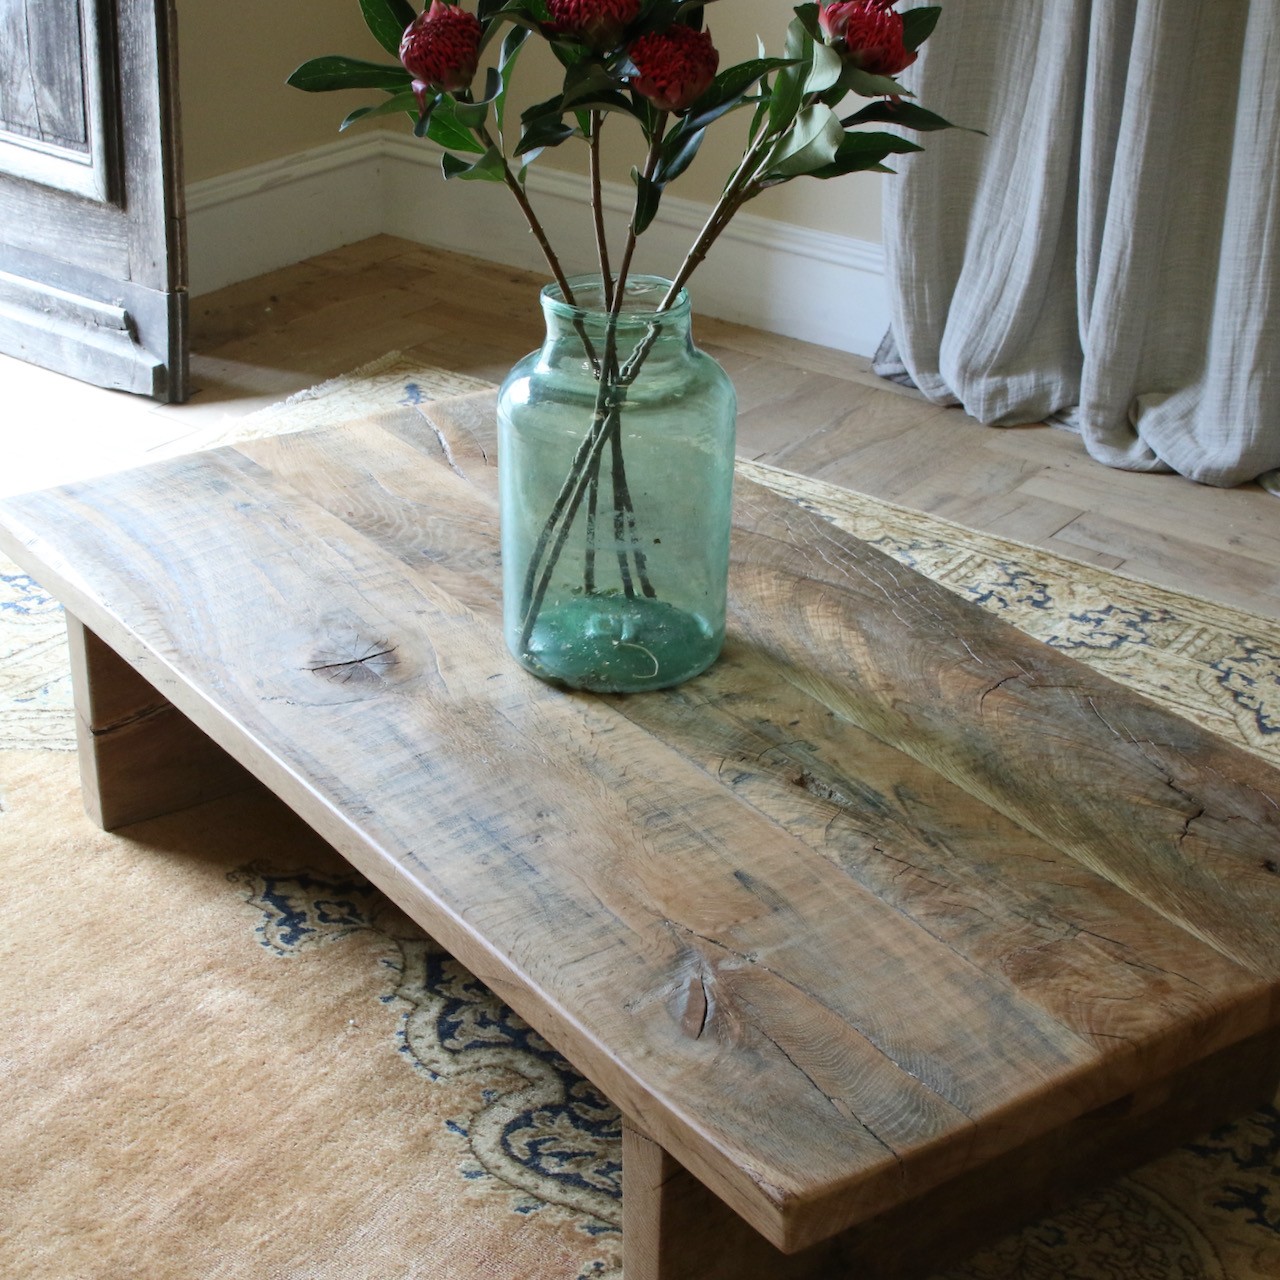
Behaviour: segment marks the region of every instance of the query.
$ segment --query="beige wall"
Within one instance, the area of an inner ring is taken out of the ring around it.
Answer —
[[[340,119],[353,107],[380,99],[377,93],[304,94],[283,83],[295,66],[310,57],[336,52],[378,61],[387,57],[364,27],[355,0],[178,0],[181,84],[187,181],[199,181],[335,140]],[[880,240],[879,197],[881,180],[875,175],[857,175],[825,182],[802,179],[761,195],[748,211],[812,229],[870,240]],[[707,9],[708,22],[725,66],[756,54],[756,32],[763,36],[770,54],[779,54],[791,7],[775,0],[726,0]],[[740,151],[745,112],[712,128],[693,167],[669,189],[671,194],[706,202],[713,202]],[[557,65],[544,48],[529,46],[521,70],[520,103],[535,101],[553,92]],[[611,162],[607,176],[625,182],[630,165],[642,161],[642,142],[628,121],[611,120]],[[585,146],[576,139],[538,162],[585,172]]]
[[[357,0],[178,0],[179,68],[186,181],[195,182],[336,140],[338,123],[349,110],[381,95],[362,93],[305,94],[284,84],[296,66],[311,57],[337,52],[378,62],[388,57],[364,27]]]

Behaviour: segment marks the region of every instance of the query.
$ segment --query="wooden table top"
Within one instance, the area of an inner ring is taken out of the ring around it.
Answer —
[[[795,1249],[826,1237],[1280,1021],[1280,773],[1035,641],[764,487],[739,478],[726,652],[709,673],[674,690],[615,698],[556,691],[521,671],[501,644],[492,400],[471,397],[431,407],[432,421],[372,421],[253,442],[0,503],[0,546],[309,822],[591,1077],[623,1111],[780,1248]]]

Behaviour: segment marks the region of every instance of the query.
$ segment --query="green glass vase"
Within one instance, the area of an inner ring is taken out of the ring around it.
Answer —
[[[547,333],[543,347],[514,366],[499,394],[499,466],[505,638],[512,655],[532,674],[556,684],[599,692],[634,692],[671,686],[700,673],[716,659],[724,638],[736,411],[736,394],[722,367],[691,344],[689,295],[682,290],[670,308],[657,312],[669,282],[645,275],[629,281],[615,317],[605,309],[599,277],[571,279],[572,306],[554,284],[541,291]]]

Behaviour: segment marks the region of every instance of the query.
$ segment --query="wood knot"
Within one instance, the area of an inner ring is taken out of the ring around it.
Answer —
[[[348,639],[331,641],[315,650],[305,668],[320,677],[338,684],[362,686],[381,685],[389,681],[398,662],[395,646],[385,639],[378,639],[353,633]]]

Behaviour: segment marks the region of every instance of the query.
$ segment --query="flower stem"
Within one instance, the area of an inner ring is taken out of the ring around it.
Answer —
[[[622,261],[618,273],[616,293],[610,312],[613,319],[620,313],[625,286],[638,237],[635,228],[636,210],[629,224]],[[663,112],[659,114],[643,170],[643,176],[647,179],[651,178],[660,157],[661,145],[668,121],[668,113]],[[640,196],[637,191],[636,207],[638,211]]]
[[[579,446],[527,564],[521,597],[522,630],[519,647],[527,648],[561,554],[585,496],[588,501],[588,555],[584,568],[584,589],[590,595],[595,589],[594,535],[598,525],[595,505],[604,449],[611,446],[611,474],[614,514],[614,533],[625,596],[634,598],[635,590],[625,556],[633,555],[642,594],[649,598],[657,598],[647,571],[647,559],[640,546],[621,448],[621,410],[626,387],[634,381],[663,326],[656,323],[620,370],[616,342],[616,317],[609,318],[592,422]],[[629,553],[620,547],[627,535],[633,547]]]
[[[544,525],[527,567],[521,598],[522,625],[520,649],[527,648],[553,574],[584,495],[598,476],[602,450],[609,433],[608,428],[617,413],[617,407],[612,403],[616,365],[616,348],[610,331],[598,387],[592,424],[578,448],[565,481]]]
[[[768,138],[767,132],[763,129],[760,135],[749,148],[677,272],[666,295],[657,309],[659,313],[669,308],[697,266],[704,260],[712,245],[750,195],[761,153]]]
[[[600,271],[603,285],[604,302],[605,308],[612,311],[614,290],[609,261],[603,214],[600,161],[600,136],[604,115],[601,110],[592,110],[591,114],[591,130],[589,142],[591,200]]]
[[[639,374],[664,325],[656,320],[620,370],[618,362],[617,327],[637,239],[634,211],[616,278],[611,283],[605,254],[597,150],[599,122],[593,112],[592,145],[592,199],[605,288],[607,316],[605,349],[601,360],[591,357],[599,378],[593,420],[578,449],[529,560],[522,593],[522,649],[528,646],[553,574],[584,497],[588,504],[587,555],[584,567],[584,588],[590,595],[595,587],[595,534],[597,526],[597,495],[604,449],[609,447],[615,546],[624,594],[629,599],[636,595],[635,578],[646,598],[656,598],[637,530],[622,448],[621,415],[627,389]],[[685,280],[741,202],[722,199],[694,250],[701,248],[701,257],[687,258],[681,276],[657,311],[668,308]],[[664,112],[658,117],[642,173],[649,180],[656,169],[669,116]],[[745,156],[731,187],[737,193],[738,180],[746,170],[749,158]],[[633,580],[628,555],[635,561],[635,576]]]
[[[505,157],[495,143],[486,127],[482,126],[475,131],[478,139],[498,153],[502,160],[502,170],[504,179],[526,219],[566,302],[575,306],[575,299],[556,254],[552,248],[543,228],[529,202],[522,186],[512,171]]]

